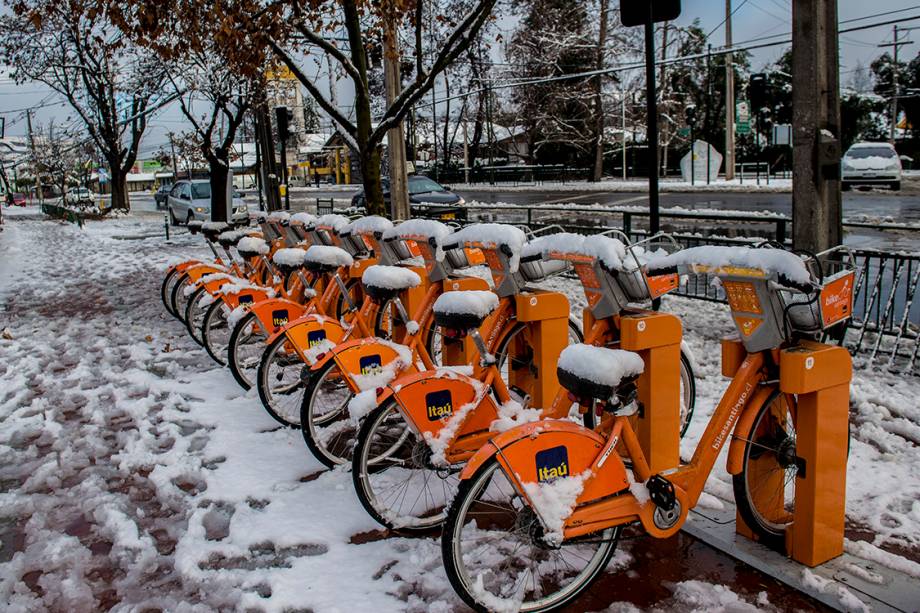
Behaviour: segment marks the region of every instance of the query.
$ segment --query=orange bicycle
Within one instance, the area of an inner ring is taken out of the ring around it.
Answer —
[[[733,378],[714,412],[689,463],[650,469],[650,460],[631,425],[630,416],[653,408],[637,402],[635,378],[652,367],[634,352],[577,345],[565,350],[558,365],[559,380],[584,406],[608,416],[599,433],[568,421],[543,421],[518,427],[491,438],[461,472],[462,484],[451,505],[442,537],[442,556],[451,584],[466,603],[478,611],[496,610],[549,611],[571,602],[606,568],[624,526],[635,524],[652,537],[665,538],[679,530],[697,501],[723,446],[729,443],[728,464],[740,516],[758,539],[769,544],[782,540],[794,517],[796,474],[804,469],[796,449],[796,426],[800,415],[795,390],[803,379],[818,377],[848,381],[851,365],[847,350],[813,342],[824,330],[851,317],[854,269],[829,252],[804,260],[794,254],[776,249],[702,247],[689,249],[647,264],[649,274],[705,273],[719,278],[726,293],[741,340],[723,342],[723,373]],[[821,433],[833,440],[846,440],[848,400],[845,385],[832,410],[843,416]],[[845,471],[846,446],[832,455]],[[838,273],[824,278],[822,267],[840,266]]]

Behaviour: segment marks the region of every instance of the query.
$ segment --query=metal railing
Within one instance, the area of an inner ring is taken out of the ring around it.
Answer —
[[[853,321],[844,341],[845,347],[872,363],[882,363],[893,371],[920,375],[920,253],[891,253],[873,249],[855,249],[854,253],[858,266],[857,285],[855,289]],[[475,205],[466,207],[469,222],[492,221],[526,225],[533,229],[557,224],[570,232],[589,234],[616,228],[634,239],[646,238],[648,212],[629,208],[554,206]],[[661,215],[663,230],[671,232],[680,243],[687,247],[706,245],[740,245],[769,240],[788,245],[792,219],[782,214],[752,214],[702,211],[664,210]],[[720,302],[725,302],[723,291],[703,276],[688,280],[676,293],[689,298]],[[879,230],[887,229],[920,233],[920,229],[908,225],[853,222],[844,227],[867,227]]]

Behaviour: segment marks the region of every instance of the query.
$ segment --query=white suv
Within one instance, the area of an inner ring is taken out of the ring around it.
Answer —
[[[864,142],[854,144],[846,153],[842,160],[842,181],[843,189],[848,189],[854,185],[887,185],[894,191],[900,190],[902,174],[902,168],[900,159],[894,147],[888,143],[873,143]]]

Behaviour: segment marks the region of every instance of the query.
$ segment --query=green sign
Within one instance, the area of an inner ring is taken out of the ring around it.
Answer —
[[[680,128],[678,131],[678,136],[679,136],[683,138],[687,138],[689,137],[691,132],[689,127],[683,127],[685,128]]]
[[[749,102],[745,100],[739,100],[736,105],[736,133],[740,135],[751,134],[751,107]]]

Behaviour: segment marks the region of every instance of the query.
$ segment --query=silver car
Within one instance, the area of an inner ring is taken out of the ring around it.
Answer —
[[[171,225],[186,224],[193,219],[204,220],[211,220],[211,189],[209,180],[183,180],[175,183],[167,197],[167,207]],[[234,191],[232,203],[232,209],[231,222],[248,222],[248,208],[242,197],[241,193]]]

